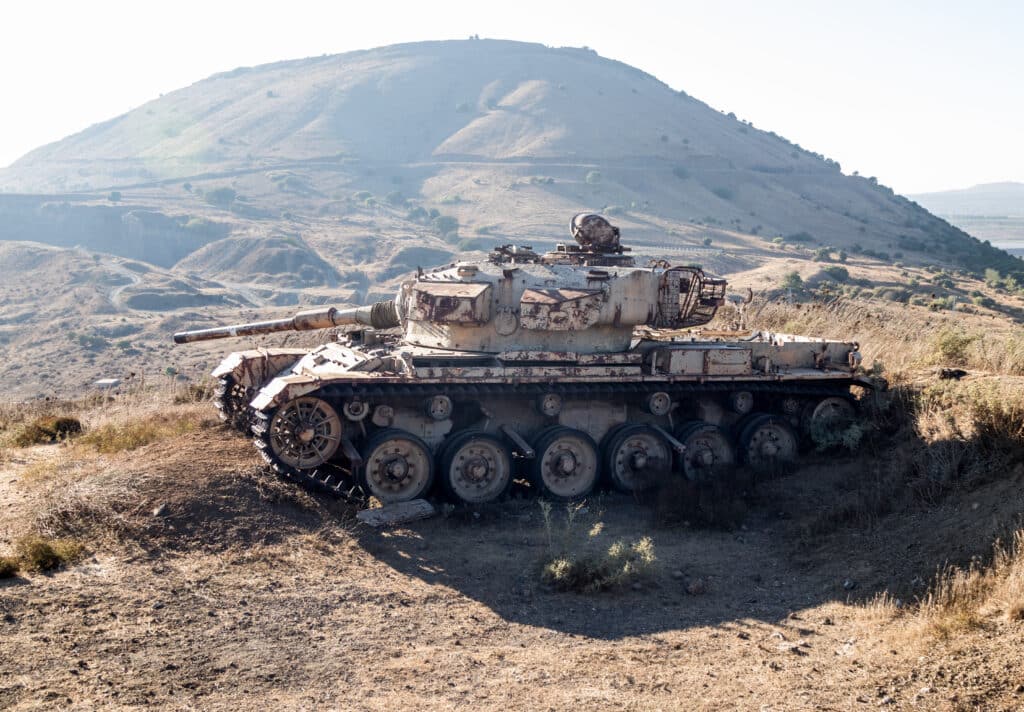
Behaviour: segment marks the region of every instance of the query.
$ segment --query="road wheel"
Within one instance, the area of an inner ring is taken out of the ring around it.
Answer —
[[[734,450],[729,438],[722,429],[715,425],[701,421],[683,423],[675,435],[686,448],[682,458],[683,472],[690,481],[705,482],[714,479],[716,473],[733,465],[735,460]]]
[[[826,397],[814,403],[808,404],[804,411],[801,421],[803,432],[812,445],[818,448],[824,449],[842,442],[843,435],[855,420],[856,412],[854,405],[847,398],[839,397]]]
[[[363,463],[360,469],[360,483],[367,494],[376,498],[384,504],[407,501],[424,496],[429,490],[433,481],[433,459],[429,448],[420,438],[406,431],[390,428],[379,431],[368,440],[363,452]]]
[[[739,437],[739,453],[743,462],[755,470],[762,473],[778,472],[797,460],[798,450],[798,439],[791,426],[781,416],[764,414],[751,420],[743,429]]]
[[[617,490],[628,493],[649,489],[657,483],[659,476],[671,472],[672,454],[669,445],[657,431],[647,425],[633,424],[616,427],[607,434],[602,448],[604,473],[608,481]]]
[[[566,427],[554,426],[541,432],[534,443],[535,457],[531,462],[531,480],[544,496],[553,499],[566,501],[584,497],[591,492],[596,483],[599,469],[597,448],[592,438],[584,432]]]
[[[455,434],[445,446],[440,457],[440,475],[442,485],[449,496],[469,504],[478,504],[497,500],[506,492],[512,480],[512,460],[508,447],[495,436],[477,431]]]

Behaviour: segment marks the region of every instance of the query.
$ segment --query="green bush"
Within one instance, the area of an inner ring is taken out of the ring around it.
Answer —
[[[827,274],[833,279],[838,282],[846,282],[849,278],[849,271],[844,267],[839,266],[831,266],[825,267],[822,271]]]
[[[963,366],[967,365],[970,345],[979,338],[956,328],[947,328],[937,334],[934,340],[935,354],[941,362],[951,365]]]
[[[602,175],[600,171],[592,170],[587,173],[585,177],[585,181],[587,184],[594,185],[601,183],[602,179]]]
[[[0,579],[10,578],[16,575],[20,568],[18,560],[12,557],[0,557]]]
[[[237,200],[238,196],[237,192],[233,189],[229,187],[221,187],[207,191],[204,195],[206,202],[217,207],[227,207]]]
[[[673,175],[677,178],[681,180],[687,180],[690,176],[688,169],[681,165],[676,165],[672,170]]]
[[[719,198],[726,201],[732,201],[735,195],[734,191],[727,187],[716,187],[710,191]]]
[[[643,537],[634,541],[616,540],[609,545],[600,543],[604,533],[604,523],[597,521],[585,522],[581,520],[581,505],[567,505],[564,526],[556,533],[550,503],[542,500],[540,504],[547,547],[545,558],[541,562],[541,581],[557,590],[584,593],[604,591],[623,586],[648,575],[656,562],[653,542],[649,537]]]

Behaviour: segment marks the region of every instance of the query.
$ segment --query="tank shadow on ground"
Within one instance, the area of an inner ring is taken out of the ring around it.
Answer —
[[[752,619],[777,622],[793,610],[821,603],[846,593],[842,590],[823,590],[821,579],[796,572],[771,516],[762,508],[752,509],[745,524],[732,530],[693,527],[684,522],[661,527],[656,503],[642,503],[629,496],[602,493],[578,508],[555,504],[547,520],[537,499],[518,499],[474,511],[461,510],[386,532],[362,527],[355,534],[366,551],[399,572],[432,585],[449,587],[484,605],[507,621],[595,638],[614,639]],[[629,543],[649,535],[657,559],[649,575],[610,590],[582,593],[553,590],[541,577],[544,563],[560,552],[599,555],[617,541]]]

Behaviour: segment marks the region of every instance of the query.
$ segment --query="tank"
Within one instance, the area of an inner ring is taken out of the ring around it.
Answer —
[[[560,501],[584,497],[601,485],[629,493],[647,489],[668,475],[706,483],[738,463],[763,472],[795,463],[801,449],[840,434],[856,417],[859,389],[884,388],[885,382],[862,373],[858,344],[758,331],[699,336],[692,329],[707,324],[726,300],[726,282],[692,266],[673,266],[661,260],[641,267],[621,244],[619,230],[598,214],[579,214],[570,222],[574,242],[541,254],[526,246],[499,246],[485,259],[420,271],[402,284],[394,300],[350,309],[325,308],[297,313],[293,318],[178,333],[176,343],[276,332],[348,327],[338,338],[311,349],[258,349],[230,354],[213,373],[221,380],[220,407],[225,418],[252,433],[259,452],[277,472],[305,484],[346,494],[357,490],[386,504],[424,497],[436,488],[454,500],[476,505],[502,498],[514,480],[525,479],[543,497]]]

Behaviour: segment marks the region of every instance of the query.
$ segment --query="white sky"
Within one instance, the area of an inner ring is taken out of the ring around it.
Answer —
[[[419,40],[463,39],[471,35],[536,42],[554,46],[590,46],[600,54],[635,66],[705,102],[839,161],[845,172],[860,171],[903,193],[965,187],[980,183],[1024,179],[1024,3],[1016,0],[888,1],[783,0],[564,2],[523,0],[495,3],[478,0],[316,2],[309,0],[228,2],[183,0],[150,2],[28,0],[0,5],[0,167],[32,150],[214,73],[242,66]]]

